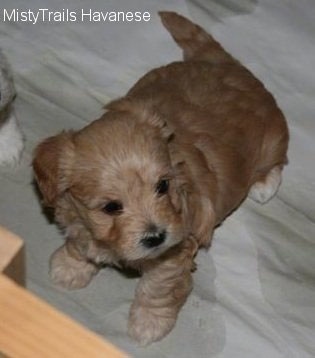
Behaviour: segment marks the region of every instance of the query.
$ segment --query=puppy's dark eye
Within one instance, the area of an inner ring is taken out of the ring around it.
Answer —
[[[122,210],[123,210],[123,206],[121,202],[119,201],[109,201],[102,209],[102,211],[110,215],[117,215],[121,214]]]
[[[156,191],[159,195],[163,195],[167,193],[169,188],[169,180],[165,179],[161,179],[163,180],[160,180],[156,186]]]

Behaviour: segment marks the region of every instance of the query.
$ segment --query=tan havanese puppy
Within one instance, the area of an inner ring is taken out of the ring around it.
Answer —
[[[54,208],[56,221],[66,232],[66,243],[52,255],[50,271],[52,281],[69,289],[85,287],[103,264],[137,268],[142,273],[130,311],[129,334],[143,345],[163,338],[173,328],[179,311],[192,288],[193,261],[198,248],[209,246],[214,228],[249,195],[262,204],[275,195],[281,181],[281,172],[287,161],[288,131],[285,119],[272,96],[258,80],[202,29],[176,13],[160,12],[162,21],[184,53],[184,60],[153,70],[140,79],[125,96],[110,103],[102,117],[81,130],[65,132],[45,140],[36,149],[33,163],[35,174],[45,205]]]

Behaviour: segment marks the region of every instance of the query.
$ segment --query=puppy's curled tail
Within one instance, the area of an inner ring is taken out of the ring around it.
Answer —
[[[202,60],[216,64],[225,64],[238,62],[234,58],[223,49],[220,44],[213,39],[206,31],[199,26],[193,23],[184,17],[174,12],[162,11],[159,14],[163,24],[167,30],[168,30],[175,41],[183,50],[184,61]]]

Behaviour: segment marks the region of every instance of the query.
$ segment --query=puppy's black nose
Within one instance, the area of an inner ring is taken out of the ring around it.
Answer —
[[[143,239],[141,241],[142,245],[147,248],[152,248],[156,247],[160,245],[164,242],[166,238],[166,234],[165,230],[164,230],[160,232],[156,231],[149,232],[145,234]]]

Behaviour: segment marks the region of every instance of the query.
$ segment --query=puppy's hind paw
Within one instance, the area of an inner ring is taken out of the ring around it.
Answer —
[[[98,272],[98,268],[93,264],[89,262],[85,261],[80,261],[75,259],[69,255],[65,246],[62,246],[52,255],[50,263],[50,276],[53,283],[64,288],[71,289],[77,289],[85,287],[90,282],[94,275]]]
[[[128,334],[136,341],[142,346],[146,346],[153,342],[160,340],[170,332],[174,326],[176,322],[176,315],[169,314],[167,311],[165,315],[163,315],[163,310],[166,308],[149,308],[134,304],[131,308],[129,320],[128,325]]]
[[[279,166],[275,166],[267,175],[264,181],[259,181],[253,184],[250,190],[249,195],[250,198],[259,203],[263,204],[269,201],[276,194],[281,183],[281,169]]]

